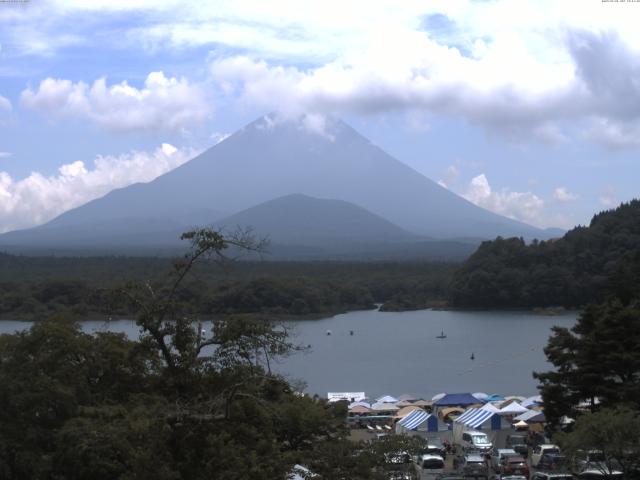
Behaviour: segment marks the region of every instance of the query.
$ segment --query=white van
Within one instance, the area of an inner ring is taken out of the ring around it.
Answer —
[[[490,453],[493,447],[492,443],[489,439],[486,433],[477,431],[466,431],[462,433],[461,440],[460,444],[464,450],[473,450],[478,451],[484,453]]]

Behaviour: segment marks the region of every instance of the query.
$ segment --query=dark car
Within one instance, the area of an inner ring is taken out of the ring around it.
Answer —
[[[476,453],[469,453],[462,457],[457,457],[454,461],[454,468],[457,468],[458,472],[465,477],[479,477],[488,478],[489,470],[484,455]]]
[[[567,469],[567,461],[565,456],[559,453],[550,453],[548,454],[543,454],[538,463],[537,468],[540,470],[545,471],[561,469]]]
[[[506,439],[506,448],[510,448],[514,450],[518,453],[525,457],[528,455],[528,446],[526,442],[526,437],[523,435],[517,435],[509,434]]]
[[[528,477],[529,475],[529,468],[527,463],[524,457],[520,456],[508,456],[502,458],[499,467],[499,473],[504,476],[509,475],[522,475]]]

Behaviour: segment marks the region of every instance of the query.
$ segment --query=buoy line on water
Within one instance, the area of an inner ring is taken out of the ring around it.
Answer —
[[[464,371],[460,371],[456,374],[459,376],[469,373],[471,373],[476,370],[489,367],[493,367],[499,364],[504,363],[515,358],[522,357],[529,354],[539,349],[534,346],[530,346],[528,349],[514,352],[506,357],[494,361],[475,364],[473,368],[470,368]]]

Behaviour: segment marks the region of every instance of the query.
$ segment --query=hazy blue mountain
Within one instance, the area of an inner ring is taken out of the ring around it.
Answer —
[[[326,199],[319,199],[300,194],[292,194],[262,203],[216,222],[216,226],[227,229],[233,229],[238,226],[243,227],[251,226],[257,234],[269,237],[271,241],[278,244],[293,245],[322,246],[333,244],[353,243],[374,245],[382,243],[399,243],[416,242],[424,239],[417,235],[408,232],[388,221],[354,204],[340,200]]]
[[[172,226],[210,224],[223,218],[277,198],[296,193],[318,198],[342,200],[356,205],[408,232],[435,238],[493,238],[498,235],[549,238],[549,232],[500,216],[476,206],[439,185],[387,154],[340,120],[327,119],[323,132],[306,128],[304,119],[293,121],[280,121],[273,116],[266,116],[250,124],[182,166],[146,184],[137,184],[111,192],[105,196],[61,215],[47,224],[36,228],[0,236],[0,245],[38,245],[46,247],[52,244],[85,245],[92,242],[121,244],[128,239],[136,244],[139,238],[156,238],[156,232],[172,230]]]

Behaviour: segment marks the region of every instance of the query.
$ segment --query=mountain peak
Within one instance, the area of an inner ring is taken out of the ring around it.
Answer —
[[[340,137],[358,135],[355,131],[340,119],[332,115],[317,113],[313,113],[291,114],[279,112],[271,112],[246,126],[242,131],[249,131],[265,133],[284,134],[289,135],[293,133],[302,133],[312,136],[316,136],[326,141],[334,142]]]

